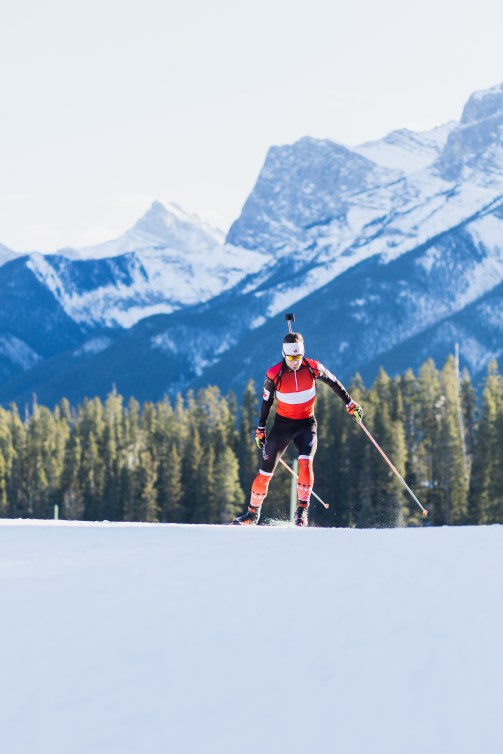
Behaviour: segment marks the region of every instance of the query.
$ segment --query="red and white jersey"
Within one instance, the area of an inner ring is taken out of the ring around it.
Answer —
[[[291,419],[301,419],[308,418],[314,415],[314,407],[316,399],[316,380],[320,379],[331,387],[346,404],[350,402],[351,398],[341,383],[318,361],[312,359],[304,358],[300,367],[297,371],[289,369],[284,362],[276,364],[267,371],[264,384],[263,399],[259,425],[265,426],[274,398],[278,399],[276,415]]]

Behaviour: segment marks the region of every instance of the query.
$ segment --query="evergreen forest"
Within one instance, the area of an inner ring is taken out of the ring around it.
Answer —
[[[103,401],[96,397],[73,408],[64,398],[53,410],[33,402],[22,418],[17,407],[0,408],[0,516],[12,518],[53,518],[56,512],[62,519],[224,524],[244,511],[252,481],[259,466],[259,453],[253,440],[259,411],[257,386],[249,382],[240,401],[232,392],[224,396],[215,386],[169,400],[140,405],[134,398],[126,402],[115,390]],[[322,383],[317,384],[318,451],[315,460],[315,492],[331,506],[327,511],[312,498],[309,523],[319,526],[374,527],[503,523],[503,379],[493,361],[478,396],[466,370],[460,379],[455,358],[450,356],[440,371],[431,359],[424,363],[416,376],[412,370],[391,379],[382,369],[370,388],[357,376],[346,387],[364,409],[364,423],[429,512],[427,520],[357,424],[346,413],[340,399]],[[278,465],[263,510],[261,523],[289,517],[291,476]],[[294,463],[294,445],[285,452],[284,461]]]

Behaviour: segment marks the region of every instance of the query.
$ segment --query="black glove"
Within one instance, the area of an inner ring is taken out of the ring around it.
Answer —
[[[266,428],[264,427],[258,426],[255,435],[255,441],[259,449],[263,448],[266,442]]]

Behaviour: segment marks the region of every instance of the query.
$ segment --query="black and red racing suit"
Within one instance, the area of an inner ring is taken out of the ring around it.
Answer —
[[[312,461],[317,447],[317,427],[314,412],[316,397],[316,383],[318,379],[328,385],[343,401],[346,405],[351,402],[351,397],[340,381],[320,361],[304,358],[298,370],[290,370],[284,361],[277,364],[267,370],[264,385],[259,424],[264,429],[275,398],[277,402],[276,416],[262,453],[262,461],[260,469],[263,474],[272,475],[279,459],[291,441],[295,443],[299,456],[299,460],[306,459]]]

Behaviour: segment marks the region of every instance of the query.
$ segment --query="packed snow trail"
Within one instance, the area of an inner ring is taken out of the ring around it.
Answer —
[[[500,718],[503,670],[503,526],[486,527],[361,530],[56,523],[0,521],[0,750],[8,754],[299,754],[334,752],[351,754],[499,754],[503,749],[503,731]]]

